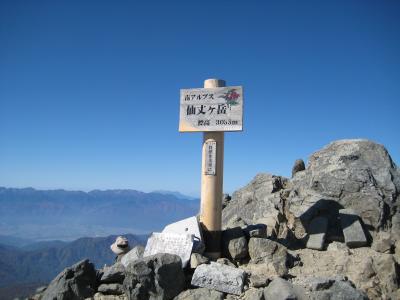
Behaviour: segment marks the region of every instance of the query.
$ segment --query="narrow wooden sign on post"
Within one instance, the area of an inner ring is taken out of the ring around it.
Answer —
[[[205,171],[205,175],[216,175],[216,142],[214,141],[207,141],[205,147],[206,154],[205,159],[206,170]]]
[[[220,257],[221,251],[220,247],[221,229],[222,210],[223,178],[224,134],[225,131],[241,131],[243,128],[243,90],[241,86],[225,87],[225,81],[216,79],[209,79],[204,81],[204,88],[188,89],[182,89],[180,95],[180,109],[179,132],[203,132],[202,162],[201,183],[201,197],[200,222],[202,226],[206,249],[206,254],[210,257],[216,258]]]

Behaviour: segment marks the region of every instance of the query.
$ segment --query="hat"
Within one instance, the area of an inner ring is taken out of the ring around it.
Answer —
[[[116,240],[110,247],[113,252],[118,255],[121,254],[128,252],[130,249],[128,242],[128,241],[125,237],[121,236],[118,236]]]

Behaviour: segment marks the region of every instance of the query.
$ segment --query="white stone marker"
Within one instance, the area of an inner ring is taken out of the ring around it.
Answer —
[[[194,241],[193,252],[202,253],[203,250],[204,252],[204,244],[202,235],[199,223],[196,216],[193,216],[168,225],[163,229],[162,233],[188,234],[193,235],[194,237]]]
[[[163,233],[187,234],[191,234],[195,236],[195,238],[202,239],[200,228],[196,216],[193,216],[170,224],[165,227],[162,232]]]
[[[143,256],[144,257],[154,255],[160,253],[166,253],[178,255],[182,261],[182,267],[184,268],[190,260],[190,258],[193,246],[193,235],[187,234],[161,233],[152,233],[147,242]]]

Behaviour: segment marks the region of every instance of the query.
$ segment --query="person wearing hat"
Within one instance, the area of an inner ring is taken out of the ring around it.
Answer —
[[[127,238],[126,238],[122,236],[118,236],[116,239],[116,240],[110,247],[113,252],[117,255],[115,259],[116,262],[120,262],[121,258],[128,252],[130,251],[129,243],[128,242]]]

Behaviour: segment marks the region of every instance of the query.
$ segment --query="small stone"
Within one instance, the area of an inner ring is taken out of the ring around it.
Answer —
[[[294,291],[293,286],[291,283],[283,279],[278,277],[273,280],[264,291],[264,298],[266,299],[283,300],[296,300],[297,298]]]
[[[330,288],[325,290],[315,291],[310,294],[310,298],[314,300],[325,299],[336,299],[357,300],[368,300],[367,296],[362,292],[356,289],[350,282],[346,281],[335,281]]]
[[[120,295],[124,294],[124,289],[122,284],[114,283],[108,283],[110,284],[103,283],[105,284],[101,284],[98,288],[98,292],[100,292],[106,295]]]
[[[106,267],[103,269],[103,273],[100,281],[104,283],[122,283],[125,277],[125,268],[122,263],[116,263],[110,267]]]
[[[263,300],[264,298],[263,290],[259,289],[255,289],[253,288],[248,290],[247,290],[244,295],[244,300]]]
[[[359,300],[366,299],[363,293],[355,289],[354,285],[343,276],[333,276],[331,277],[306,277],[304,278],[298,277],[296,281],[303,290],[308,295],[307,299],[313,300],[326,299],[352,299]],[[301,295],[301,290],[296,289],[297,285],[294,285],[296,294],[298,298],[303,299],[300,295]]]
[[[225,258],[218,258],[216,262],[220,264],[227,265],[227,266],[236,267],[235,264],[232,263],[229,259]]]
[[[349,209],[342,209],[338,211],[340,216],[340,221],[344,236],[346,245],[351,248],[363,247],[367,245],[367,240],[363,229],[358,216],[353,210]]]
[[[288,260],[288,255],[287,248],[280,244],[274,241],[268,239],[258,238],[251,238],[249,242],[249,253],[252,263],[258,264],[259,263],[272,263],[280,276],[286,275],[288,272],[287,264]]]
[[[278,215],[276,216],[268,216],[258,219],[256,223],[259,224],[265,224],[266,226],[266,232],[267,238],[275,238],[277,235],[279,231],[279,219]]]
[[[260,238],[251,238],[249,242],[249,253],[250,257],[255,263],[259,261],[264,261],[264,259],[272,260],[273,257],[275,253],[279,250],[283,251],[285,247],[272,240]]]
[[[40,286],[42,287],[38,287],[35,291],[35,294],[33,296],[29,297],[29,300],[41,300],[44,293],[47,288],[47,286]],[[16,298],[13,300],[17,300],[20,298]]]
[[[129,299],[171,299],[181,293],[184,287],[185,281],[181,260],[179,256],[165,253],[162,253],[140,259],[130,263],[126,269],[126,275],[124,281],[124,289]]]
[[[242,293],[243,289],[245,276],[245,272],[239,269],[217,263],[212,262],[209,264],[203,264],[198,267],[195,271],[192,278],[191,284],[195,286],[204,287],[222,292],[227,293],[238,295]]]
[[[225,255],[230,258],[234,260],[244,258],[248,255],[248,244],[245,235],[240,227],[231,228],[225,229],[222,233],[222,250]]]
[[[89,298],[90,300],[94,299],[92,300],[127,300],[127,296],[123,294],[121,295],[105,295],[99,292],[95,294],[93,298]],[[88,300],[87,298],[86,300]]]
[[[399,279],[400,281],[399,273],[398,269],[399,267],[394,258],[392,254],[382,254],[373,258],[373,267],[381,284],[381,286],[386,294],[390,294],[400,288]]]
[[[262,263],[254,264],[250,263],[246,265],[240,266],[240,268],[244,270],[248,275],[249,277],[250,285],[254,287],[263,287],[267,286],[268,282],[269,282],[275,278],[280,276],[279,268],[278,270],[271,261],[267,263]]]
[[[191,269],[194,269],[198,267],[199,265],[204,264],[209,262],[209,258],[205,257],[200,254],[196,253],[192,253],[191,255],[190,264]]]
[[[326,218],[322,217],[317,217],[312,220],[309,226],[308,235],[309,233],[308,240],[306,246],[308,249],[322,250],[324,246],[325,238],[328,224],[328,220]]]
[[[267,225],[263,224],[254,224],[252,225],[248,225],[244,230],[245,233],[247,238],[256,237],[262,238],[266,238],[267,236]]]
[[[395,242],[395,252],[394,257],[399,265],[400,263],[400,240],[399,240]]]
[[[392,293],[391,292],[390,299],[400,299],[400,289],[398,289],[398,290]]]
[[[174,300],[220,300],[224,299],[224,294],[221,292],[215,290],[211,290],[206,288],[199,288],[195,289],[191,289],[184,291],[174,298]]]
[[[346,244],[334,241],[329,244],[327,248],[327,251],[342,251],[346,253],[350,253],[349,249]]]
[[[231,199],[231,196],[228,194],[224,194],[222,198],[222,209],[224,209],[228,204]]]
[[[248,225],[247,224],[242,218],[237,216],[238,215],[234,215],[224,224],[223,228],[224,230],[230,228],[239,227],[244,228]]]
[[[65,299],[83,299],[94,296],[96,283],[96,271],[93,264],[88,261],[90,260],[83,260],[66,269],[59,274],[52,281],[44,292],[42,300]]]
[[[377,252],[389,254],[393,252],[394,245],[392,240],[391,239],[390,233],[386,232],[379,232],[376,237],[375,237],[371,246],[371,248]]]
[[[260,288],[265,287],[267,286],[269,282],[269,278],[261,275],[251,275],[250,278],[250,285],[255,288]]]
[[[309,277],[304,280],[304,285],[308,290],[313,291],[317,291],[329,289],[333,284],[336,280],[335,278],[325,277]]]
[[[301,159],[297,159],[294,164],[292,170],[292,179],[296,173],[302,171],[306,170],[305,169],[305,164],[303,160]]]
[[[47,288],[47,286],[40,286],[42,287],[38,287],[35,291],[35,293],[43,293]]]
[[[139,245],[140,246],[136,246],[127,253],[122,257],[121,262],[124,267],[127,267],[129,263],[133,262],[134,261],[143,257],[144,249],[144,247]]]

